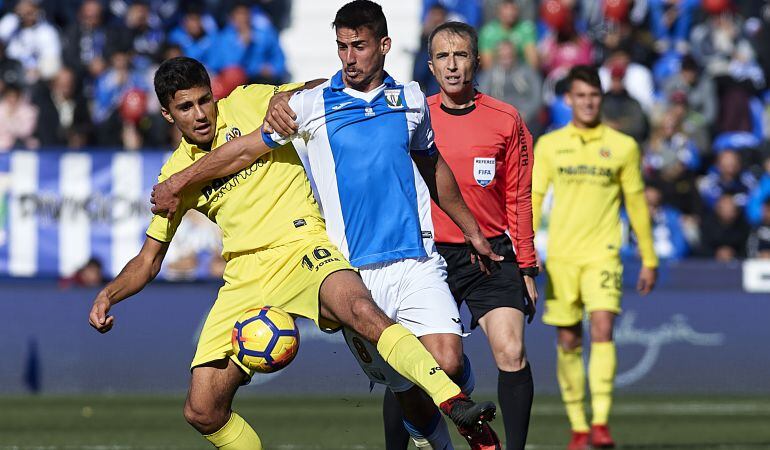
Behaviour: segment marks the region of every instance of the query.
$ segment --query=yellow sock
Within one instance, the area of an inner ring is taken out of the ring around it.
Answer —
[[[214,433],[203,436],[209,441],[218,449],[229,450],[262,450],[261,442],[255,431],[251,427],[243,418],[233,411],[229,420],[223,427]]]
[[[400,324],[394,324],[384,330],[377,344],[377,349],[384,359],[390,365],[400,374],[424,390],[433,400],[435,404],[439,405],[446,400],[460,393],[460,389],[439,367],[436,361],[414,334]]]
[[[606,342],[592,343],[588,369],[589,375],[589,384],[591,395],[591,400],[593,415],[592,424],[597,425],[607,425],[612,402],[612,394],[616,368],[616,351],[614,341]]]
[[[559,346],[557,347],[557,377],[567,414],[573,431],[584,432],[588,432],[589,428],[584,407],[585,393],[585,372],[582,355],[582,347],[578,347],[573,350],[568,351]]]

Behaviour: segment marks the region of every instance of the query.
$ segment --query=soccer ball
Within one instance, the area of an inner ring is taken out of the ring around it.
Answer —
[[[299,331],[293,319],[288,313],[277,307],[266,306],[261,308],[250,309],[243,313],[235,324],[232,333],[232,344],[234,353],[242,364],[248,368],[263,373],[271,373],[279,370],[286,366],[293,360],[297,353],[299,345]]]

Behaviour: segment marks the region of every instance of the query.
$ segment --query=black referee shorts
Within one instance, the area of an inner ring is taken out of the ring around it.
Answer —
[[[471,329],[475,329],[480,318],[489,311],[501,307],[511,307],[524,312],[526,306],[523,280],[519,270],[512,244],[507,234],[489,239],[492,249],[499,255],[504,256],[505,260],[500,263],[492,263],[491,275],[487,275],[482,272],[477,264],[472,264],[470,260],[470,248],[465,244],[436,244],[437,250],[446,261],[448,274],[447,279],[450,289],[459,306],[464,300],[467,304],[472,316]]]

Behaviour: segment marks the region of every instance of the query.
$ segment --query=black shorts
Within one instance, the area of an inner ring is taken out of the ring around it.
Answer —
[[[472,264],[470,258],[470,248],[465,244],[436,244],[437,250],[446,261],[448,274],[447,279],[450,289],[459,306],[465,301],[472,315],[471,329],[477,328],[478,320],[486,313],[496,308],[503,307],[511,307],[525,312],[526,305],[523,279],[520,273],[511,241],[507,235],[503,235],[489,239],[493,250],[499,255],[504,256],[505,260],[500,263],[492,263],[491,275],[487,275],[482,272],[477,264]]]

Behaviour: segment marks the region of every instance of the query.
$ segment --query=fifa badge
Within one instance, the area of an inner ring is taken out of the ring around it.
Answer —
[[[480,186],[485,187],[491,183],[495,176],[496,162],[496,158],[488,158],[476,157],[474,160],[474,164],[473,168],[474,172],[474,178]]]

